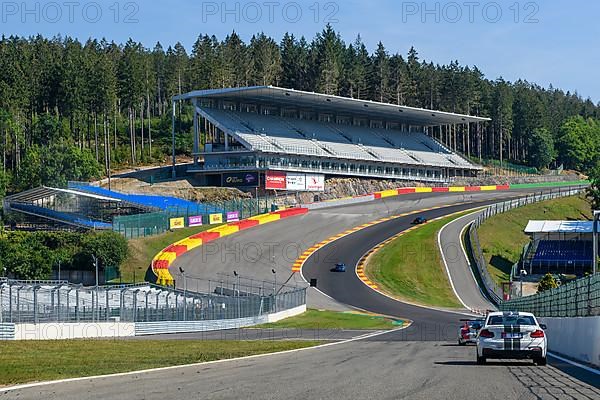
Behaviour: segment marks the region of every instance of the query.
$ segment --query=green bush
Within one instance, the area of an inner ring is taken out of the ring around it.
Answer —
[[[9,274],[21,279],[48,279],[51,275],[52,270],[60,263],[62,269],[91,270],[93,266],[92,254],[98,258],[100,267],[119,267],[127,256],[127,240],[116,232],[103,232],[76,233],[66,232],[6,232],[0,233],[0,269],[5,267]]]
[[[552,274],[547,274],[540,280],[537,292],[539,293],[559,287],[558,283]]]

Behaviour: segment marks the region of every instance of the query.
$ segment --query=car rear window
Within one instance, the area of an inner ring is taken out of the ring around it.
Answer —
[[[536,325],[535,319],[531,316],[508,315],[510,316],[492,316],[489,318],[488,325]]]

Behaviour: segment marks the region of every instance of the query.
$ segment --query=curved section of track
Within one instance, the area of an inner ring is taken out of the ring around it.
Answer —
[[[353,269],[365,253],[387,239],[410,228],[415,216],[410,215],[374,225],[339,239],[319,249],[305,261],[302,272],[306,280],[317,279],[319,290],[339,302],[358,308],[373,312],[411,320],[413,325],[401,332],[403,340],[438,341],[454,340],[456,336],[456,328],[463,313],[468,313],[468,310],[447,311],[428,308],[405,303],[386,296],[366,286],[352,270],[343,274],[331,272],[331,267],[341,261]],[[459,204],[423,212],[418,214],[430,220],[458,212],[495,203],[499,200],[488,200],[479,202],[475,201],[467,204]],[[406,257],[419,257],[418,248],[407,252]]]
[[[467,307],[472,310],[476,310],[480,312],[496,308],[483,292],[476,279],[462,241],[463,235],[465,230],[471,223],[477,219],[481,212],[476,212],[456,219],[446,225],[439,231],[438,238],[438,243],[451,281],[455,291],[461,302]]]

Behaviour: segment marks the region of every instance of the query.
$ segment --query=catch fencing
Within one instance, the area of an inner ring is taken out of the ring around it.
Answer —
[[[211,289],[203,293],[169,288],[150,284],[103,286],[99,287],[85,287],[57,281],[33,282],[16,281],[5,279],[0,280],[0,324],[9,323],[90,322],[148,322],[171,321],[200,321],[251,318],[295,308],[306,304],[306,288],[288,285],[278,285],[274,282],[250,280],[246,278],[223,275],[213,281],[204,281],[203,286]]]
[[[275,202],[275,198],[271,196],[260,197],[256,198],[236,199],[226,201],[203,203],[201,212],[199,207],[171,207],[164,211],[141,214],[118,216],[113,219],[113,230],[122,234],[128,239],[151,236],[163,233],[171,229],[170,223],[171,219],[178,218],[183,218],[185,227],[189,227],[189,222],[191,217],[201,217],[203,224],[208,225],[210,222],[210,216],[216,214],[221,215],[223,222],[227,222],[226,215],[232,212],[237,213],[239,219],[245,219],[257,215],[273,211],[272,206]]]
[[[580,187],[574,188],[559,188],[554,189],[549,193],[543,193],[528,195],[524,197],[492,205],[486,208],[470,226],[468,233],[468,237],[471,251],[477,269],[482,282],[491,298],[497,305],[506,299],[505,291],[503,286],[498,284],[496,280],[492,277],[488,269],[487,262],[482,250],[477,230],[485,221],[494,216],[517,208],[543,201],[564,197],[576,195],[582,192],[584,189]]]
[[[531,296],[523,297],[501,303],[499,308],[503,311],[511,311],[530,312],[539,317],[581,317],[600,316],[600,275],[597,274],[563,284],[560,287]]]

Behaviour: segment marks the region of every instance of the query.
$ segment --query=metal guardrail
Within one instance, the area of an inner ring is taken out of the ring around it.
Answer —
[[[501,303],[499,307],[501,311],[512,311],[531,312],[540,317],[579,317],[600,316],[600,275],[597,274],[564,284],[558,288],[550,290],[531,296],[524,297]]]
[[[487,266],[487,262],[483,253],[477,231],[480,226],[488,219],[498,214],[504,213],[513,209],[543,201],[564,197],[572,196],[580,193],[584,189],[580,188],[559,188],[554,189],[551,193],[543,193],[531,195],[516,199],[492,205],[486,208],[475,221],[471,224],[468,232],[470,248],[480,277],[488,293],[493,301],[497,304],[501,303],[505,298],[504,288],[496,283],[489,272]]]
[[[108,322],[113,321],[132,322],[187,321],[224,320],[256,317],[298,307],[306,304],[306,288],[287,285],[275,285],[271,282],[264,282],[238,277],[223,276],[202,287],[203,292],[174,289],[150,284],[97,287],[88,287],[54,282],[33,284],[5,279],[0,282],[0,323],[95,322]]]

